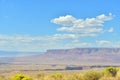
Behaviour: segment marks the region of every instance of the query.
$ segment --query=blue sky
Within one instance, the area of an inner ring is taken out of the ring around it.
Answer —
[[[45,51],[48,49],[63,49],[67,48],[86,47],[120,47],[120,40],[119,36],[120,32],[120,14],[119,16],[120,10],[120,4],[119,6],[120,1],[116,0],[110,0],[112,1],[104,0],[106,1],[96,0],[58,0],[60,1],[54,0],[0,0],[0,50],[9,51]]]

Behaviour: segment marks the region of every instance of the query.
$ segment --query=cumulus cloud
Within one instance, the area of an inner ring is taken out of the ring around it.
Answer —
[[[68,48],[83,47],[90,47],[95,45],[93,44],[96,44],[101,47],[101,46],[104,47],[110,47],[108,46],[115,47],[120,47],[120,42],[113,43],[113,42],[106,40],[100,40],[96,41],[96,43],[81,41],[81,37],[78,36],[74,34],[56,34],[51,36],[47,36],[41,37],[43,36],[38,36],[34,37],[36,36],[20,35],[2,35],[1,33],[0,38],[0,48],[1,50],[16,51],[46,51],[48,49],[63,49]]]
[[[5,50],[28,51],[44,51],[48,49],[58,49],[63,48],[63,49],[67,48],[82,47],[89,47],[93,46],[94,43],[86,42],[80,40],[84,37],[88,37],[88,36],[92,37],[93,36],[97,36],[99,34],[106,32],[113,32],[114,30],[115,29],[111,28],[107,30],[104,29],[104,22],[107,21],[112,20],[113,17],[111,13],[107,16],[104,14],[99,15],[93,18],[79,19],[76,18],[71,15],[61,16],[57,18],[51,20],[51,22],[57,24],[61,25],[61,27],[56,30],[61,31],[64,33],[60,33],[49,36],[39,36],[21,35],[6,35],[0,34],[0,48],[1,50]],[[110,41],[104,40],[100,40],[95,42],[100,46],[113,45]],[[113,44],[116,46],[120,46],[120,42]]]
[[[61,39],[74,39],[78,38],[78,36],[74,34],[56,34],[52,36],[52,38],[60,40]]]
[[[74,23],[74,21],[78,20],[71,15],[67,15],[65,16],[61,16],[58,18],[56,18],[50,21],[56,24],[59,24],[65,26],[72,26]]]
[[[104,14],[97,16],[96,18],[103,21],[111,20],[112,18],[112,13],[109,13],[109,16],[107,16]]]
[[[111,42],[107,40],[98,40],[100,41],[96,41],[98,45],[101,45],[110,44]]]
[[[105,21],[113,20],[112,19],[113,17],[111,13],[110,12],[108,16],[104,15],[106,14],[102,14],[98,16],[97,16],[94,18],[79,19],[76,18],[71,15],[61,16],[57,18],[51,20],[53,23],[58,24],[63,26],[57,29],[58,31],[69,32],[76,33],[83,36],[83,35],[87,36],[85,35],[90,36],[92,35],[92,37],[94,33],[94,35],[98,35],[98,33],[103,33],[104,31],[103,26]]]
[[[113,32],[114,30],[114,28],[110,27],[112,28],[108,29],[108,32]]]
[[[11,49],[9,50],[25,51],[45,51],[47,49],[59,48],[63,48],[64,45],[68,43],[68,44],[71,43],[74,39],[78,39],[76,38],[78,37],[73,34],[57,34],[50,36],[37,36],[21,35],[6,35],[0,34],[0,49],[3,50],[7,50]]]
[[[98,40],[97,42],[96,40],[96,45],[99,47],[108,47],[119,48],[120,46],[120,41],[116,41],[104,40]]]

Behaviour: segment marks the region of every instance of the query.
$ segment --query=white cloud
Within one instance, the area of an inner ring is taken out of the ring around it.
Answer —
[[[6,41],[0,41],[0,46],[2,46],[6,45]]]
[[[47,36],[41,37],[43,36],[38,36],[34,37],[36,36],[20,35],[2,35],[1,33],[0,38],[0,49],[3,50],[18,51],[44,51],[48,49],[63,49],[68,48],[83,47],[89,47],[94,46],[95,43],[88,42],[82,41],[81,42],[81,37],[78,36],[80,35],[74,34],[56,34],[52,36]],[[98,40],[97,42],[96,40],[96,44],[99,46],[106,47],[120,47],[120,42],[116,42],[114,43],[110,41],[106,40]]]
[[[91,34],[94,35],[92,34],[97,35],[100,33],[102,33],[106,30],[103,29],[103,25],[105,21],[112,20],[112,18],[113,18],[111,13],[107,16],[103,14],[98,16],[94,18],[79,19],[76,18],[70,15],[64,16],[57,18],[53,19],[52,21],[53,23],[62,25],[63,26],[57,29],[58,31],[69,32],[76,33],[83,36],[83,35],[87,36],[86,35],[90,36]]]
[[[112,20],[112,13],[109,13],[109,16],[104,15],[104,14],[97,16],[97,20],[98,19],[103,21]]]
[[[73,22],[76,21],[76,17],[75,19],[74,17],[70,15],[65,15],[67,16],[61,16],[58,18],[56,18],[50,21],[56,24],[59,24],[65,26],[71,26],[75,23]]]
[[[59,31],[63,31],[64,33],[55,34],[50,36],[38,36],[20,35],[6,35],[0,34],[0,48],[1,50],[5,50],[28,51],[44,51],[48,49],[55,49],[66,48],[83,47],[89,47],[93,46],[93,43],[88,42],[80,41],[83,37],[90,36],[97,36],[97,35],[105,32],[113,32],[113,30],[115,29],[111,28],[108,30],[104,30],[104,22],[112,19],[112,15],[111,13],[107,16],[103,14],[98,16],[94,18],[79,19],[75,18],[71,15],[63,16],[58,17],[60,18],[56,18],[50,21],[53,22],[53,23],[62,25],[63,26],[57,29]],[[104,40],[100,40],[95,42],[100,46],[108,46],[113,45],[110,41]],[[120,46],[120,43],[115,43],[114,46]]]
[[[97,42],[96,40],[96,45],[99,47],[106,47],[119,48],[120,46],[120,41],[116,41],[104,40],[98,40]]]
[[[98,45],[104,45],[112,43],[111,42],[107,40],[98,40],[100,41],[96,41]]]
[[[57,40],[62,39],[74,39],[78,38],[78,36],[74,34],[56,34],[52,37],[55,39],[59,39]]]
[[[110,28],[109,30],[108,28],[108,32],[113,32],[114,30],[114,28]]]
[[[78,37],[73,34],[56,34],[52,36],[47,36],[41,37],[43,36],[38,36],[34,37],[36,36],[21,35],[2,35],[1,33],[0,38],[0,49],[3,50],[11,50],[15,51],[13,50],[20,51],[45,51],[47,49],[58,48],[62,48],[65,44],[70,43],[75,39],[78,39],[76,38]]]

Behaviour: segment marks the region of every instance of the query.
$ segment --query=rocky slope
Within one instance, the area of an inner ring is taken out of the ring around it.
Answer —
[[[120,48],[75,48],[73,49],[62,49],[48,50],[43,54],[34,55],[30,56],[21,57],[17,57],[13,62],[31,63],[34,64],[34,63],[37,64],[63,64],[78,65],[76,64],[83,65],[92,65],[90,64],[96,65],[101,64],[99,65],[115,64],[120,64]]]

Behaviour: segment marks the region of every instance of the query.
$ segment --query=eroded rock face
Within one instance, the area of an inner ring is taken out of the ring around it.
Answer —
[[[75,48],[73,49],[61,49],[47,50],[47,52],[45,53],[50,54],[72,54],[70,53],[75,54],[120,54],[120,48]]]
[[[99,65],[104,64],[120,64],[120,48],[74,48],[72,49],[60,49],[48,50],[43,54],[36,54],[35,52],[35,55],[24,56],[20,57],[6,58],[0,58],[1,63],[2,61],[19,62],[25,63],[36,64],[72,64],[70,65],[79,64],[101,64]]]

